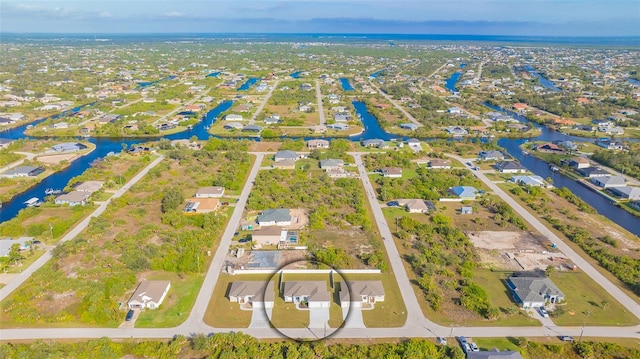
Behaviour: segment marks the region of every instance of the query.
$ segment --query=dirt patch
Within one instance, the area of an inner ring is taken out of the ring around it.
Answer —
[[[538,237],[526,232],[481,231],[479,232],[469,232],[467,235],[477,249],[483,263],[492,265],[505,270],[529,270],[540,269],[544,270],[548,265],[554,265],[561,269],[569,269],[573,266],[564,256],[560,251],[549,251],[545,244],[548,241],[543,237]]]
[[[14,277],[18,275],[17,273],[12,273],[14,274],[8,273],[0,273],[0,283],[4,284],[8,284]]]
[[[54,316],[65,310],[67,308],[81,301],[76,295],[76,291],[68,291],[68,292],[53,294],[54,295],[49,294],[45,295],[43,299],[38,306],[41,310],[40,314],[47,316]]]
[[[72,154],[65,154],[53,155],[41,156],[37,157],[37,161],[47,164],[51,165],[55,165],[58,164],[63,161],[70,161],[76,157],[78,156],[77,152]]]
[[[262,142],[264,141],[257,142],[251,141],[249,145],[249,151],[252,152],[259,152],[278,151],[282,143],[278,142]]]
[[[233,249],[226,255],[225,264],[221,270],[222,272],[226,272],[229,266],[235,269],[251,269],[249,265],[253,260],[254,258],[251,251],[247,250],[239,257],[235,255],[237,249]],[[306,250],[278,250],[279,256],[277,266],[278,269],[284,265],[306,259],[308,254]],[[264,268],[254,268],[257,269],[266,269]]]

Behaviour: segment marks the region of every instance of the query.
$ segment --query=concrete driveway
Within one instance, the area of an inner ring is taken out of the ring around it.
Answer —
[[[330,314],[329,313],[329,308],[309,308],[309,328],[325,328],[325,325],[328,329],[328,322]]]
[[[343,317],[345,321],[343,328],[366,328],[363,321],[362,312],[362,308],[360,307],[351,306],[348,311],[343,309]]]
[[[270,328],[270,322],[269,318],[272,310],[271,308],[266,310],[266,311],[262,308],[256,308],[252,311],[252,315],[251,322],[249,328]]]

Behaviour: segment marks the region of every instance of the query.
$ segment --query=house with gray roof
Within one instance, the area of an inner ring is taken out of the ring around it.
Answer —
[[[76,206],[79,205],[86,205],[88,202],[88,198],[90,193],[82,191],[73,191],[68,193],[59,195],[55,200],[55,204],[62,205]]]
[[[583,176],[589,178],[601,177],[606,176],[610,176],[610,173],[598,167],[586,167],[588,168],[583,168],[578,170],[579,173]]]
[[[301,158],[303,156],[301,156],[297,153],[293,151],[288,150],[284,150],[282,151],[278,151],[274,156],[274,161],[279,162],[277,161],[286,160],[291,160],[295,161]]]
[[[10,144],[14,142],[14,140],[5,138],[0,138],[0,149],[2,149],[7,148]]]
[[[509,350],[501,351],[495,348],[490,351],[471,351],[466,354],[466,359],[523,359],[522,355],[518,352]]]
[[[467,133],[469,132],[465,129],[459,126],[448,126],[445,131],[450,134],[454,136],[461,136],[469,134]]]
[[[591,182],[597,186],[604,188],[619,187],[623,187],[627,185],[624,178],[620,176],[603,176],[591,178]]]
[[[376,148],[386,148],[389,146],[388,145],[384,140],[380,139],[368,139],[362,141],[362,145],[365,147]]]
[[[11,249],[13,245],[17,244],[19,251],[28,250],[32,243],[35,237],[21,237],[17,239],[4,238],[6,239],[0,239],[0,257],[5,257],[10,255]]]
[[[303,303],[307,303],[309,308],[329,308],[332,295],[327,289],[327,281],[286,281],[284,284],[283,293],[284,301],[296,303],[296,305]]]
[[[247,125],[241,130],[244,132],[251,132],[258,133],[262,131],[262,127],[257,125]]]
[[[346,308],[350,306],[359,307],[368,306],[372,306],[377,302],[383,302],[385,299],[385,293],[383,285],[381,281],[369,280],[363,280],[361,281],[353,281],[341,282],[339,294],[341,307]]]
[[[418,125],[417,125],[413,123],[402,123],[398,126],[402,129],[405,129],[413,131],[418,129]]]
[[[633,201],[640,200],[640,187],[623,186],[625,187],[614,187],[609,190],[613,195],[625,200],[629,200]]]
[[[504,154],[500,151],[494,150],[491,150],[487,151],[481,151],[478,156],[478,159],[481,160],[487,161],[492,160],[504,160],[505,158]]]
[[[2,173],[0,173],[0,177],[10,178],[25,177],[34,177],[44,172],[45,168],[44,167],[30,166],[20,166],[10,169]]]
[[[494,165],[495,169],[502,173],[516,173],[525,172],[527,171],[526,167],[523,166],[519,163],[515,161],[503,161],[499,162]]]
[[[52,146],[52,150],[56,152],[74,152],[82,150],[87,148],[87,146],[83,144],[79,143],[71,142],[67,142],[69,143],[65,143],[57,144]]]
[[[511,291],[516,302],[525,309],[544,306],[546,302],[555,303],[564,300],[565,296],[563,292],[547,277],[536,272],[517,272],[508,278],[507,285]]]
[[[541,176],[535,175],[530,175],[528,176],[513,176],[511,179],[514,183],[526,186],[539,187],[546,187],[546,184],[544,180]]]
[[[272,308],[274,303],[274,284],[272,281],[268,282],[262,281],[237,281],[231,283],[228,293],[228,297],[231,302],[237,302],[244,308]]]
[[[320,161],[320,168],[326,170],[335,169],[344,167],[344,161],[341,159],[326,159]]]
[[[143,280],[138,287],[127,303],[130,310],[131,309],[156,309],[161,305],[167,294],[170,287],[170,281],[155,281]]]
[[[291,225],[292,219],[289,209],[277,208],[279,209],[268,209],[259,214],[256,219],[257,223],[261,226],[286,226]]]

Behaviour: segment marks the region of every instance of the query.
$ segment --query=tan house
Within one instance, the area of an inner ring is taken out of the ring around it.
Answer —
[[[228,294],[228,297],[231,302],[236,302],[245,308],[272,308],[274,303],[274,282],[256,281],[240,281],[231,283]]]
[[[340,296],[341,306],[344,308],[352,305],[355,307],[371,306],[377,302],[383,302],[385,299],[385,293],[383,285],[381,281],[350,281],[348,282],[342,282],[340,286]]]
[[[398,199],[397,201],[400,206],[404,206],[407,211],[411,213],[429,213],[429,208],[423,199]]]
[[[87,200],[90,194],[90,193],[78,191],[73,191],[68,193],[60,195],[54,199],[55,204],[63,205],[65,204],[70,206],[85,205],[87,204]]]
[[[327,289],[327,281],[289,281],[284,283],[284,287],[283,294],[285,302],[292,302],[298,304],[307,303],[309,308],[329,308],[331,300],[331,294]]]
[[[439,169],[450,169],[451,165],[450,161],[446,160],[438,159],[431,159],[429,162],[429,166],[430,168]]]
[[[402,176],[402,169],[397,167],[386,167],[388,168],[383,168],[382,167],[381,172],[384,177],[393,178],[401,178]]]
[[[143,280],[138,287],[127,303],[130,309],[156,309],[161,305],[167,294],[170,287],[170,281],[153,281]]]
[[[291,159],[285,159],[274,162],[272,166],[273,168],[284,169],[295,169],[295,160]]]
[[[276,245],[282,242],[286,241],[287,230],[282,227],[276,226],[266,226],[254,231],[253,231],[251,235],[254,246],[271,245]]]
[[[86,181],[76,186],[75,189],[76,191],[92,193],[97,191],[101,189],[103,186],[104,182],[102,181]]]
[[[328,149],[330,145],[329,141],[322,139],[312,139],[314,140],[309,140],[307,143],[307,147],[312,150],[321,148],[324,149]]]
[[[572,158],[569,162],[569,166],[574,168],[577,169],[587,168],[591,166],[590,162],[587,158],[579,156]]]

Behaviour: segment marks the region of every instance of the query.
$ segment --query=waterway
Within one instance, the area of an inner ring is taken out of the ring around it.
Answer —
[[[630,78],[629,77],[628,82],[634,86],[640,86],[640,81],[635,79]]]
[[[606,199],[584,187],[574,180],[550,170],[547,163],[532,156],[524,155],[520,147],[527,139],[500,139],[497,143],[532,172],[544,178],[551,177],[556,187],[567,187],[602,214],[637,236],[640,236],[640,220],[629,213],[611,203]],[[70,179],[84,172],[95,159],[105,157],[109,152],[119,153],[125,144],[127,147],[155,139],[143,138],[98,139],[91,138],[90,142],[96,144],[96,149],[91,153],[76,160],[68,167],[48,177],[40,183],[6,203],[0,209],[0,222],[14,218],[21,209],[25,208],[24,201],[33,197],[44,198],[44,191],[48,188],[63,188]],[[376,118],[368,112],[364,103],[359,101],[354,101],[353,105],[362,122],[364,129],[363,133],[348,138],[353,141],[376,138],[388,141],[403,138],[383,131]],[[217,120],[218,116],[232,106],[233,101],[226,101],[219,104],[205,115],[202,121],[189,130],[165,136],[169,140],[190,138],[194,136],[201,140],[206,140],[214,136],[208,133],[208,128]],[[567,135],[530,122],[525,118],[516,113],[486,104],[488,108],[505,112],[522,122],[535,126],[541,130],[541,135],[531,140],[552,142],[557,140],[588,141],[594,140]],[[19,139],[25,137],[24,132],[26,125],[2,133],[3,138]],[[67,114],[78,111],[91,104],[87,104],[65,112]],[[47,120],[40,118],[34,125]],[[59,114],[54,117],[59,119],[64,114]]]
[[[385,70],[380,70],[375,72],[369,75],[371,76],[369,77],[376,78],[378,77],[385,72]]]
[[[445,88],[454,94],[459,92],[458,88],[456,88],[456,85],[459,80],[460,76],[461,78],[462,73],[458,72],[454,72],[445,82]]]
[[[291,78],[295,78],[295,79],[299,78],[299,76],[301,72],[302,71],[296,71],[294,72],[289,75]]]
[[[237,90],[240,91],[246,91],[248,90],[254,85],[262,79],[259,78],[250,78],[246,80],[244,84],[240,86]]]
[[[219,71],[215,71],[217,72],[213,72],[205,76],[208,77],[218,77],[220,73]]]
[[[174,75],[170,75],[170,76],[154,81],[140,82],[136,83],[142,88],[145,88],[160,82],[166,80],[171,80],[176,78],[176,76]]]
[[[356,90],[352,86],[347,78],[341,77],[343,78],[339,78],[340,83],[344,91],[352,91]]]
[[[528,65],[527,65],[523,67],[533,76],[537,78],[538,78],[540,84],[546,88],[548,89],[556,92],[561,91],[561,89],[555,86],[555,84],[539,73],[532,67]]]

